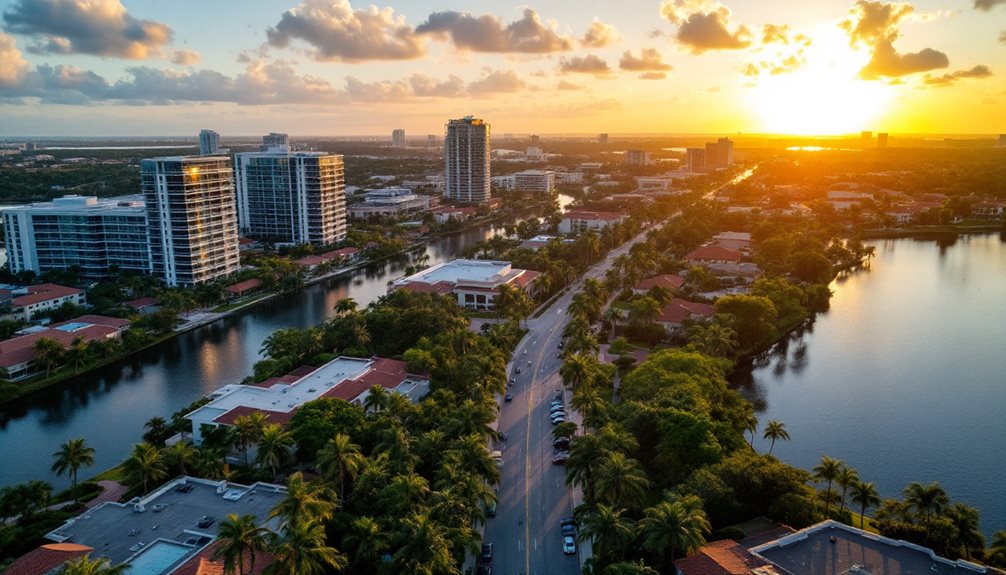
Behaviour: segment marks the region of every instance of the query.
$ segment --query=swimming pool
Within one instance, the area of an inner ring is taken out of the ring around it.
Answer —
[[[129,562],[129,568],[125,571],[129,575],[159,575],[166,572],[180,560],[194,551],[193,547],[165,540],[157,540],[150,544]]]
[[[81,322],[73,322],[54,328],[66,332],[72,332],[84,328],[88,327],[92,324]]]

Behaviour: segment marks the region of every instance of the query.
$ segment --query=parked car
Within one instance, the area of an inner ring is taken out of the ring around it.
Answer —
[[[565,419],[566,412],[562,411],[558,411],[550,414],[550,418],[552,419],[561,418]]]
[[[497,508],[497,504],[494,500],[486,509],[486,515],[489,517],[495,517],[496,515]]]
[[[504,398],[505,402],[511,402],[513,399],[513,395],[509,392],[505,394]]]
[[[571,447],[571,442],[569,438],[565,437],[561,437],[553,440],[553,448],[560,450],[567,450]]]
[[[564,348],[564,342],[560,341],[558,345],[558,349],[560,349],[560,350]]]
[[[556,465],[560,465],[565,464],[569,457],[569,451],[560,451],[554,455],[552,459],[552,463]]]
[[[567,535],[576,536],[577,532],[575,521],[572,517],[562,519],[560,523],[561,532],[563,535]]]
[[[478,571],[478,575],[492,575],[492,566],[488,564],[480,564]]]
[[[554,425],[557,425],[566,421],[564,415],[561,416],[552,418],[550,422]]]
[[[502,451],[498,450],[491,451],[491,457],[496,463],[498,467],[503,467],[503,458]]]
[[[563,536],[563,553],[567,555],[574,555],[577,551],[575,538],[572,536]]]
[[[515,373],[517,374],[521,374],[521,369],[522,368],[518,367],[515,369]]]
[[[491,564],[493,559],[493,543],[483,543],[481,552],[480,559],[483,564]]]
[[[550,413],[564,412],[564,406],[560,404],[553,404],[550,408]]]
[[[515,383],[515,378],[510,378],[508,384],[508,385],[513,386]]]

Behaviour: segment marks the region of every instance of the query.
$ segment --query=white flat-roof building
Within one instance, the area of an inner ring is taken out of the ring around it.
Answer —
[[[356,219],[364,219],[376,215],[387,215],[394,216],[426,210],[430,208],[431,200],[430,196],[416,194],[405,188],[386,188],[368,192],[363,203],[352,205],[348,208],[350,217]]]
[[[147,273],[151,270],[147,231],[147,214],[143,197],[138,195],[103,198],[88,196],[67,195],[48,202],[35,203],[4,209],[2,213],[4,236],[10,270],[14,273],[31,270],[39,273],[79,266],[83,278],[100,279],[108,276],[110,267]]]
[[[468,309],[489,310],[494,308],[494,299],[502,285],[507,285],[530,292],[539,273],[535,271],[513,268],[509,261],[459,259],[454,261],[440,263],[411,276],[397,280],[392,284],[391,289],[404,289],[424,293],[454,294],[457,298],[458,304]]]
[[[391,391],[404,395],[414,402],[425,395],[429,387],[428,377],[408,373],[404,362],[392,359],[339,357],[317,368],[302,368],[289,375],[271,379],[255,384],[232,384],[224,386],[213,393],[211,402],[186,415],[192,424],[192,440],[197,446],[201,444],[203,426],[233,425],[237,417],[257,412],[262,413],[270,423],[285,425],[303,404],[321,398],[337,398],[360,406],[373,385],[379,385]]]
[[[610,212],[579,210],[570,210],[564,214],[558,229],[560,233],[565,234],[578,233],[587,230],[599,230],[623,221],[628,217],[626,215],[614,212]]]
[[[491,179],[492,185],[502,190],[511,191],[515,189],[516,183],[515,175],[511,174],[510,175],[494,176]]]
[[[583,183],[584,177],[584,173],[579,171],[571,172],[556,172],[556,178],[559,183],[568,184],[579,184]]]
[[[285,145],[275,145],[262,152],[239,153],[235,155],[235,173],[239,226],[242,234],[249,237],[285,244],[331,245],[346,238],[346,217],[343,156],[326,152],[294,151]]]
[[[555,188],[555,173],[549,170],[527,170],[514,174],[514,189],[518,191],[545,194],[551,193]]]

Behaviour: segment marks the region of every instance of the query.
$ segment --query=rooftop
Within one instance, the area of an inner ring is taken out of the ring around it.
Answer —
[[[675,565],[681,575],[782,575],[768,560],[753,554],[739,544],[731,540],[720,540],[703,546],[694,554],[676,561]]]
[[[230,513],[254,515],[260,523],[272,527],[265,520],[271,510],[285,495],[285,487],[260,482],[249,486],[183,477],[166,484],[148,496],[130,503],[106,502],[73,519],[45,536],[60,543],[72,542],[94,548],[93,557],[106,557],[115,565],[141,557],[144,551],[171,548],[173,559],[163,570],[147,571],[142,575],[159,575],[196,553],[216,537],[221,521]],[[150,566],[155,562],[150,554],[141,562]]]
[[[680,276],[671,274],[663,274],[647,278],[637,283],[633,288],[634,290],[647,291],[654,287],[658,286],[668,289],[675,290],[681,287],[684,282],[684,278]]]
[[[742,258],[742,254],[734,250],[716,245],[704,245],[697,248],[686,256],[686,260],[697,260],[701,261],[705,260],[714,261],[740,261]]]
[[[47,202],[37,202],[5,209],[12,210],[29,210],[33,212],[70,213],[78,214],[84,212],[97,215],[110,212],[129,212],[136,215],[141,215],[145,213],[145,202],[141,194],[101,198],[93,196],[65,195]]]
[[[766,544],[752,548],[752,552],[764,557],[793,575],[842,575],[848,573],[857,573],[865,575],[953,575],[986,573],[986,568],[963,561],[952,561],[938,556],[930,549],[902,541],[888,538],[854,528],[834,521],[828,520]]]
[[[457,259],[450,262],[442,262],[411,276],[397,280],[394,285],[400,287],[408,284],[421,283],[434,285],[439,283],[494,288],[515,281],[521,276],[527,274],[527,270],[516,269],[512,268],[511,263],[506,261]]]
[[[4,571],[4,575],[46,575],[70,560],[86,555],[94,550],[90,547],[71,543],[53,543],[40,546],[16,560]]]
[[[614,212],[594,211],[582,210],[578,209],[574,209],[566,212],[563,216],[564,219],[598,220],[609,221],[615,221],[623,218],[622,214]]]
[[[657,321],[661,323],[673,323],[678,324],[693,316],[706,317],[712,316],[715,312],[715,307],[711,305],[703,303],[697,303],[678,298],[674,298],[663,308]]]
[[[0,342],[0,367],[12,367],[32,360],[35,356],[34,345],[42,338],[54,339],[65,347],[69,347],[75,339],[80,338],[86,341],[108,338],[128,326],[129,322],[124,319],[93,315],[85,315],[68,321],[53,324],[48,327],[34,330],[27,334]]]
[[[27,287],[27,295],[16,297],[12,299],[11,304],[15,307],[20,307],[64,297],[84,293],[81,289],[46,283]]]

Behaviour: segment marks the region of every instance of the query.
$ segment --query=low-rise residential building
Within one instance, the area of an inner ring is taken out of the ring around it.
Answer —
[[[436,222],[441,224],[446,223],[452,219],[459,221],[465,221],[473,217],[476,213],[477,209],[473,207],[464,207],[443,206],[430,210]]]
[[[346,247],[330,251],[321,254],[308,256],[299,259],[294,262],[298,265],[305,268],[313,268],[320,264],[329,262],[346,263],[350,263],[356,261],[359,257],[359,249],[354,247]]]
[[[693,555],[675,561],[676,575],[791,575],[778,569],[769,561],[752,553],[738,543],[732,540],[720,540],[702,546]]]
[[[684,282],[684,278],[680,276],[671,274],[663,274],[644,279],[633,286],[632,291],[634,295],[646,295],[653,287],[660,287],[672,292],[672,293],[681,288]]]
[[[599,230],[624,221],[628,217],[624,214],[613,212],[594,211],[582,210],[577,209],[568,211],[564,214],[559,226],[559,232],[565,234],[578,233],[587,230]]]
[[[29,286],[24,295],[17,295],[10,300],[11,310],[16,319],[31,321],[35,315],[45,311],[55,309],[66,303],[70,303],[78,305],[83,305],[85,301],[85,294],[83,290],[49,283]]]
[[[971,207],[971,212],[973,217],[987,218],[1001,218],[1003,215],[1006,208],[1006,202],[998,201],[990,201],[986,200],[973,204]]]
[[[480,310],[490,310],[494,308],[494,300],[501,286],[506,285],[533,293],[534,283],[539,274],[535,271],[513,268],[510,262],[503,261],[458,259],[450,262],[443,262],[413,275],[395,281],[392,285],[392,289],[404,289],[424,293],[453,294],[457,299],[459,305],[467,309]]]
[[[515,183],[513,188],[517,191],[539,194],[547,194],[555,191],[555,173],[549,170],[527,170],[514,174]]]
[[[192,426],[192,442],[201,445],[204,427],[231,426],[238,417],[258,412],[264,415],[269,423],[285,425],[303,404],[321,398],[341,399],[356,405],[362,405],[372,386],[378,385],[390,391],[404,395],[414,402],[422,398],[429,389],[429,380],[427,376],[408,373],[405,362],[392,359],[339,357],[317,368],[302,368],[288,375],[253,384],[229,384],[214,392],[209,403],[186,415]]]
[[[709,318],[715,314],[715,307],[709,304],[693,302],[679,298],[675,298],[665,305],[656,321],[667,331],[670,332],[680,329],[686,320],[701,320]]]
[[[535,251],[548,245],[552,240],[558,240],[564,243],[572,243],[574,240],[567,238],[561,238],[557,236],[547,235],[537,235],[522,242],[518,247],[524,249]]]
[[[740,262],[743,256],[741,252],[714,244],[706,244],[695,249],[685,257],[686,260],[690,266],[701,266],[709,264],[734,263]]]
[[[225,291],[231,299],[242,297],[259,289],[263,286],[264,282],[258,278],[253,278],[232,284],[224,288]]]
[[[67,321],[53,324],[47,327],[28,328],[23,335],[0,342],[0,379],[19,381],[38,374],[43,370],[35,364],[36,354],[35,347],[39,340],[45,338],[56,341],[65,348],[69,348],[78,339],[84,342],[101,341],[118,338],[129,325],[129,321],[119,318],[94,315],[84,315]]]
[[[3,573],[7,575],[47,575],[58,573],[60,568],[68,562],[89,555],[95,550],[91,547],[72,543],[52,543],[42,545],[14,561]]]
[[[836,210],[841,211],[852,208],[854,206],[860,206],[864,200],[874,200],[874,196],[871,194],[845,190],[828,190],[826,202],[832,206]]]
[[[737,251],[743,254],[749,254],[751,250],[751,234],[746,232],[737,232],[727,231],[714,236],[711,243],[718,246]]]
[[[431,205],[431,196],[416,194],[405,188],[386,188],[367,192],[364,202],[349,206],[348,211],[351,218],[358,219],[364,219],[374,216],[396,216],[413,213],[429,209]]]

